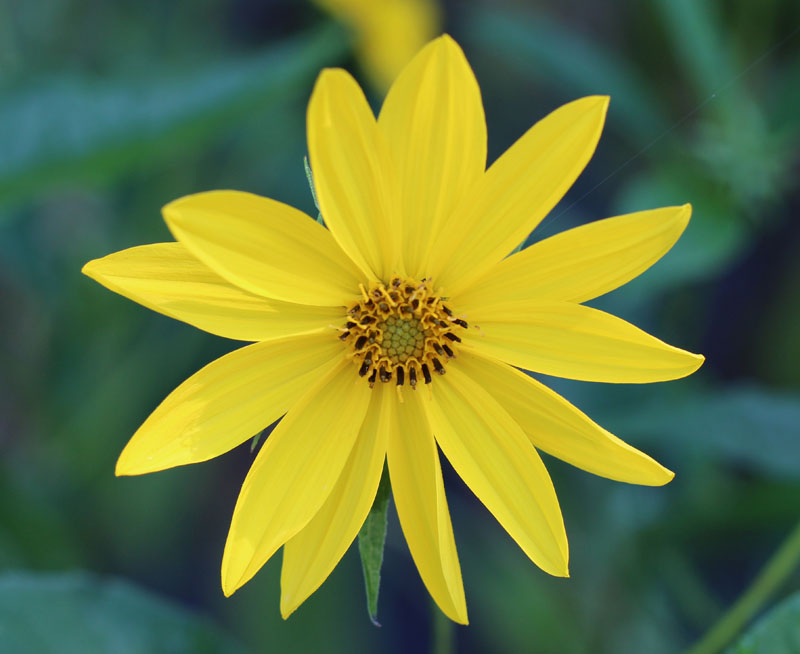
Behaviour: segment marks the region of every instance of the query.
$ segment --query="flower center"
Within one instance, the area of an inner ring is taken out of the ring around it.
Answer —
[[[362,377],[366,377],[371,388],[377,380],[387,383],[394,379],[398,388],[408,383],[414,390],[418,382],[431,383],[432,373],[445,374],[447,361],[456,356],[456,348],[461,339],[455,331],[467,328],[467,322],[461,318],[454,317],[452,310],[445,305],[442,298],[434,294],[429,280],[419,281],[394,276],[388,285],[378,283],[372,284],[367,292],[362,286],[362,298],[349,307],[345,325],[339,338],[346,343]]]

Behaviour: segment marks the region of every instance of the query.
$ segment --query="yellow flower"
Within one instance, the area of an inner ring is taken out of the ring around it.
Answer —
[[[440,32],[441,16],[436,0],[312,0],[318,5],[340,19],[352,28],[355,36],[355,46],[360,60],[371,80],[378,88],[385,90],[411,58],[436,34]]]
[[[552,575],[568,576],[567,539],[555,491],[537,448],[597,475],[629,483],[662,485],[674,474],[594,423],[574,406],[517,368],[579,380],[640,383],[680,378],[698,369],[704,358],[668,345],[619,318],[581,304],[626,283],[658,260],[679,238],[691,215],[688,204],[619,216],[566,231],[507,257],[562,197],[592,156],[604,122],[608,98],[595,96],[571,102],[539,121],[486,171],[486,127],[478,84],[458,45],[446,35],[425,46],[392,86],[377,122],[356,82],[344,70],[324,70],[318,78],[307,112],[308,143],[318,199],[328,230],[302,212],[274,200],[229,190],[182,197],[164,208],[165,221],[178,241],[132,248],[88,263],[83,271],[107,287],[157,311],[225,337],[255,342],[209,364],[172,392],[139,429],[119,457],[117,475],[141,474],[210,459],[244,442],[284,415],[253,462],[236,505],[222,563],[222,588],[228,596],[245,583],[284,545],[281,610],[288,617],[328,576],[356,536],[372,504],[386,459],[396,507],[413,559],[430,594],[452,620],[468,622],[461,575],[443,484],[437,444],[463,479],[534,563]]]

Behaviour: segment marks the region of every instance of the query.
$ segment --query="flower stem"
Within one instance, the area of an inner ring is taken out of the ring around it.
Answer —
[[[452,654],[454,651],[454,624],[438,607],[435,603],[431,601],[432,625],[432,639],[431,650],[432,654]]]
[[[756,578],[735,603],[688,652],[688,654],[716,654],[736,636],[750,619],[755,616],[786,579],[800,563],[800,523],[798,523],[780,547],[761,570]]]

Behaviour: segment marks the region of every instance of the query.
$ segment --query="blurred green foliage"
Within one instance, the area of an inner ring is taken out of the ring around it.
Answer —
[[[37,651],[41,654],[84,654],[88,652],[112,652],[119,654],[194,652],[198,654],[238,654],[245,651],[238,643],[201,618],[122,581],[101,579],[82,573],[34,574],[8,573],[0,577],[0,641],[7,652]]]
[[[236,188],[274,197],[315,214],[303,170],[305,105],[318,69],[342,64],[359,74],[346,33],[304,2],[234,0],[122,3],[44,1],[0,4],[0,415],[0,564],[4,569],[43,571],[83,570],[127,579],[150,592],[86,577],[3,577],[0,622],[29,603],[39,613],[33,625],[59,617],[79,629],[82,608],[69,592],[109,609],[107,638],[120,634],[150,652],[148,637],[193,638],[199,625],[211,619],[251,651],[423,651],[433,635],[429,604],[391,509],[381,589],[381,630],[366,618],[358,555],[351,551],[323,587],[285,623],[278,613],[279,556],[229,601],[219,588],[219,564],[232,508],[251,458],[248,445],[209,463],[138,478],[113,478],[115,456],[149,411],[186,376],[234,345],[146,311],[102,289],[78,273],[84,261],[133,245],[170,238],[158,215],[161,205],[183,194],[214,188]],[[707,354],[707,364],[693,379],[635,388],[546,380],[623,439],[646,450],[678,474],[665,489],[632,487],[598,479],[548,458],[571,540],[571,580],[549,578],[530,563],[445,465],[445,474],[472,625],[454,630],[458,651],[667,654],[684,649],[708,630],[745,588],[797,520],[800,503],[800,281],[797,177],[800,164],[800,6],[790,0],[650,0],[638,3],[476,1],[446,4],[449,30],[464,47],[481,84],[489,124],[490,152],[494,158],[548,110],[583,94],[611,94],[609,122],[597,154],[574,189],[531,237],[532,241],[595,218],[667,204],[693,203],[694,218],[677,247],[640,278],[597,302],[674,344]],[[771,652],[772,632],[791,634],[796,595],[756,626],[732,652]],[[149,594],[161,594],[209,619],[192,618]],[[229,642],[209,626],[203,643]],[[800,587],[796,569],[779,593]]]
[[[0,163],[0,200],[35,194],[43,187],[64,178],[103,184],[126,172],[134,162],[188,146],[199,147],[225,127],[254,112],[268,110],[280,98],[298,90],[298,81],[314,75],[324,61],[334,59],[345,50],[342,35],[337,29],[325,29],[268,50],[213,63],[199,71],[159,70],[154,74],[118,77],[101,81],[63,74],[30,86],[17,89],[0,104],[0,140],[5,148]]]
[[[739,642],[728,650],[728,654],[791,654],[800,651],[800,593],[795,593],[770,612],[749,631],[743,636]]]

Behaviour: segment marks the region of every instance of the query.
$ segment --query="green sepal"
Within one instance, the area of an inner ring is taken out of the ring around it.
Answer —
[[[375,626],[381,626],[377,619],[377,610],[380,578],[387,527],[387,513],[391,491],[388,469],[385,464],[382,475],[373,505],[358,535],[358,545],[364,577],[368,612],[370,619]]]
[[[530,235],[529,235],[513,249],[510,254],[515,254],[520,251],[527,247],[529,238],[530,238]]]
[[[305,172],[311,193],[315,206],[318,211],[317,221],[324,226],[324,223],[318,202],[313,179],[313,174],[309,162],[308,157],[304,155],[304,166]]]
[[[254,452],[262,436],[266,433],[267,429],[264,429],[255,436],[252,441],[251,444],[250,450],[251,454]]]

